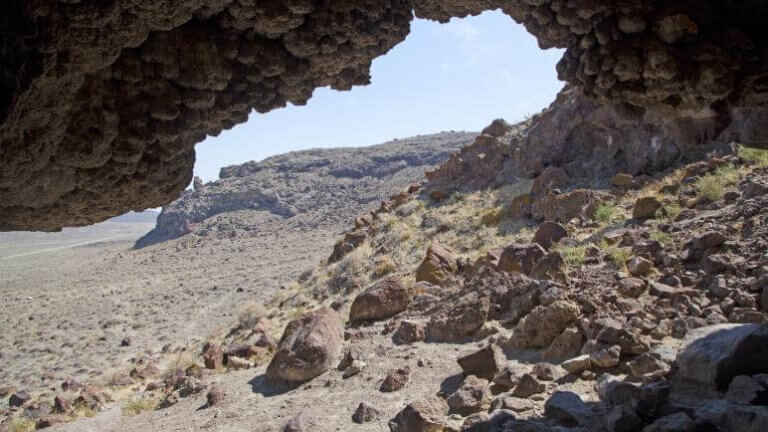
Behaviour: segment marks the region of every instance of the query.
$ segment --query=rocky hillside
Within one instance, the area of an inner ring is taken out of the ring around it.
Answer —
[[[236,222],[224,223],[220,219],[214,227],[202,227],[198,224],[216,215],[244,210],[264,211],[303,227],[333,226],[351,220],[356,215],[374,207],[383,199],[409,184],[423,179],[425,171],[433,168],[456,151],[472,142],[476,134],[463,132],[445,132],[439,134],[420,136],[367,147],[334,149],[319,149],[287,153],[256,162],[221,168],[220,180],[205,184],[196,179],[193,190],[186,190],[179,199],[165,206],[158,219],[156,229],[136,243],[138,248],[180,236],[197,229],[211,229],[221,231],[248,230],[254,227],[249,222],[240,219]]]
[[[337,243],[328,258],[222,333],[174,358],[138,358],[130,371],[116,373],[107,386],[57,390],[51,415],[34,411],[52,396],[17,391],[9,395],[8,425],[53,426],[51,431],[104,431],[181,430],[328,431],[337,430],[411,432],[531,431],[684,432],[710,431],[759,432],[768,428],[768,368],[763,360],[768,342],[768,278],[766,214],[768,203],[768,151],[734,146],[731,150],[649,175],[616,174],[604,186],[576,187],[563,180],[558,188],[551,185],[552,171],[502,185],[442,194],[431,182],[396,193],[375,211],[361,215]],[[495,141],[514,142],[524,130],[495,122],[473,145]],[[90,416],[94,417],[59,426],[54,423]]]

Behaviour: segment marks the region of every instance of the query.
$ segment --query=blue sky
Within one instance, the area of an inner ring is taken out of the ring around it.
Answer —
[[[550,103],[563,84],[557,80],[555,66],[562,53],[557,50],[542,51],[526,30],[501,12],[487,12],[479,16],[452,20],[448,25],[416,19],[407,39],[386,55],[375,60],[372,69],[372,82],[369,86],[357,87],[348,92],[338,92],[327,88],[317,89],[305,107],[291,106],[265,114],[252,113],[248,122],[197,144],[195,174],[207,182],[217,179],[220,167],[264,158],[289,151],[322,147],[366,146],[400,138],[449,130],[478,131],[499,116],[512,122],[539,111]]]

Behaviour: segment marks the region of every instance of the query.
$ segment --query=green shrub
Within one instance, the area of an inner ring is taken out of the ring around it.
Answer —
[[[726,186],[723,181],[723,179],[714,174],[709,174],[699,178],[696,184],[696,188],[700,196],[710,201],[714,201],[722,198],[725,193]]]
[[[653,230],[650,234],[651,239],[655,240],[661,243],[666,246],[670,246],[674,244],[673,236],[668,233],[663,232],[658,230]]]
[[[738,150],[738,156],[748,162],[755,163],[761,166],[768,166],[768,150],[755,148],[750,148],[741,146]]]
[[[573,268],[578,267],[583,265],[586,259],[586,254],[587,246],[562,246],[557,248],[557,250],[561,255],[567,266]]]
[[[601,203],[596,209],[594,215],[595,219],[600,222],[604,223],[608,223],[612,222],[615,218],[616,214],[616,208],[614,204],[608,203]]]
[[[660,210],[660,214],[670,220],[675,220],[682,210],[682,207],[677,203],[671,202],[673,203],[668,203],[664,204]]]
[[[604,251],[608,259],[618,266],[620,267],[624,267],[631,256],[631,250],[628,248],[621,248],[615,245],[612,245],[604,241],[599,244],[600,249]]]

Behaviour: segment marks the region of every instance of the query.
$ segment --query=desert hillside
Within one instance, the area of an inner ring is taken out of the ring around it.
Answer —
[[[367,147],[351,148],[321,149],[293,152],[268,158],[260,162],[253,162],[221,168],[219,180],[205,184],[196,179],[194,189],[183,192],[180,198],[164,207],[154,230],[136,244],[140,247],[177,237],[195,230],[210,230],[219,235],[232,235],[255,228],[260,221],[251,221],[243,217],[231,218],[227,216],[239,211],[256,212],[282,219],[290,226],[303,229],[337,228],[409,184],[423,180],[424,173],[448,158],[450,154],[469,144],[477,134],[462,132],[444,132],[438,134],[419,136]],[[217,216],[217,220],[211,224],[205,221]]]
[[[477,136],[473,133],[450,132],[404,139],[370,147],[301,151],[222,169],[222,179],[188,192],[162,210],[159,218],[156,212],[130,213],[90,227],[65,229],[60,233],[0,232],[0,285],[3,293],[0,314],[7,327],[0,337],[0,387],[40,391],[59,381],[73,379],[88,381],[110,376],[144,354],[159,355],[187,349],[231,324],[243,310],[267,301],[282,286],[288,285],[326,256],[336,236],[361,212],[376,209],[387,195],[424,178],[424,174]],[[135,241],[146,247],[149,239],[158,240],[158,232],[174,233],[156,245],[133,251]],[[195,228],[189,232],[177,232],[183,220]]]

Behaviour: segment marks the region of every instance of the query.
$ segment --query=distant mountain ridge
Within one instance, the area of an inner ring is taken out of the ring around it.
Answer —
[[[450,155],[473,141],[477,134],[469,132],[444,132],[396,140],[368,147],[319,149],[291,152],[271,157],[259,162],[252,161],[222,168],[219,180],[205,184],[196,180],[194,189],[183,192],[179,199],[164,207],[158,218],[156,228],[135,244],[139,248],[178,237],[190,231],[191,226],[202,224],[214,216],[243,211],[267,213],[254,219],[252,224],[260,224],[265,216],[285,219],[287,223],[298,223],[311,228],[323,225],[342,226],[357,215],[378,204],[382,200],[412,183],[424,179],[424,173],[448,159]],[[222,224],[226,217],[218,217],[208,224]],[[238,218],[238,226],[246,226],[250,223]]]

